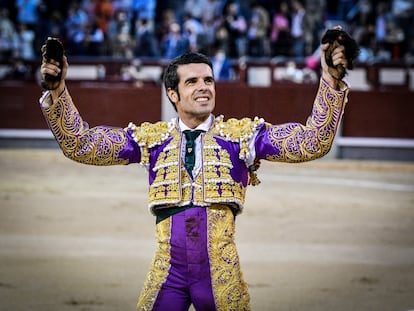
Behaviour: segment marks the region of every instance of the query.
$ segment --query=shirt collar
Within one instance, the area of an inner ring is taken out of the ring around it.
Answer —
[[[201,130],[207,132],[210,128],[213,122],[213,115],[210,115],[204,122],[199,125],[194,129],[192,129],[187,126],[183,123],[181,119],[178,120],[178,123],[180,131],[182,132],[186,130]]]

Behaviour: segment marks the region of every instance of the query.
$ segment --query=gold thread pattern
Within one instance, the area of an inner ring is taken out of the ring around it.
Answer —
[[[155,178],[149,189],[149,194],[148,198],[150,207],[157,205],[170,205],[177,204],[181,201],[182,191],[180,175],[181,171],[180,160],[180,137],[179,133],[175,131],[175,134],[172,139],[159,155],[154,166],[153,170],[155,173]]]
[[[128,160],[119,157],[120,153],[125,147],[128,141],[126,132],[123,129],[104,126],[89,128],[86,122],[83,121],[70,96],[66,89],[56,103],[46,108],[43,108],[43,112],[55,137],[65,156],[75,161],[86,164],[97,165],[108,165],[127,164]]]
[[[207,209],[208,221],[208,250],[212,282],[213,293],[216,305],[218,311],[250,311],[250,299],[248,291],[248,287],[243,278],[240,266],[239,258],[234,240],[235,226],[234,217],[230,209],[223,205],[213,205]]]
[[[149,271],[137,304],[137,310],[142,311],[148,311],[152,310],[162,285],[167,279],[170,267],[170,261],[171,257],[170,255],[171,223],[172,225],[171,217],[160,222],[156,226],[156,232],[157,248],[152,261]]]
[[[215,124],[212,130],[213,134],[218,135],[224,139],[230,141],[240,143],[240,149],[239,158],[244,160],[248,157],[249,153],[249,149],[248,144],[253,137],[254,134],[260,124],[264,123],[264,119],[256,117],[253,120],[249,118],[238,119],[232,118],[225,121],[222,115],[215,119]]]
[[[249,149],[249,144],[258,128],[261,124],[265,123],[264,119],[256,117],[253,120],[249,118],[238,119],[232,118],[226,121],[223,121],[224,117],[220,116],[215,119],[215,125],[213,128],[213,132],[225,139],[230,141],[239,143],[240,147],[239,158],[245,161],[248,157],[250,152]],[[257,176],[256,169],[261,162],[257,161],[256,164],[249,167],[249,176],[248,185],[256,186],[261,183]]]
[[[203,142],[203,148],[206,152],[203,153],[203,174],[204,184],[202,179],[197,178],[196,181],[202,188],[205,193],[196,195],[196,199],[202,196],[206,202],[213,203],[236,203],[241,209],[244,203],[246,189],[241,182],[234,181],[230,173],[233,166],[228,151],[220,147],[213,136],[205,134]]]
[[[342,92],[334,91],[325,81],[321,80],[311,116],[307,120],[306,125],[295,123],[290,123],[272,126],[268,132],[268,137],[271,143],[280,153],[278,154],[268,154],[265,159],[273,161],[302,162],[312,160],[323,156],[330,150],[344,110],[346,96],[349,90]]]
[[[220,147],[213,136],[208,133],[202,136],[203,149],[202,158],[202,167],[200,171],[193,181],[185,169],[179,155],[181,138],[178,132],[160,154],[154,167],[155,177],[154,182],[150,185],[149,196],[149,205],[152,210],[158,206],[183,206],[192,202],[198,206],[206,206],[212,203],[234,203],[241,208],[244,202],[246,189],[241,182],[235,182],[230,173],[233,166],[228,152]]]
[[[141,148],[142,152],[141,160],[141,164],[145,165],[149,165],[149,149],[157,145],[161,144],[170,137],[172,131],[175,130],[175,122],[165,122],[161,121],[154,124],[148,122],[144,122],[139,126],[137,126],[131,122],[128,126],[128,129],[132,130],[133,134],[132,135],[133,138]]]

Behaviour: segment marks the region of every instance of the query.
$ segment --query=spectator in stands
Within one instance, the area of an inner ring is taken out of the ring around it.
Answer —
[[[341,21],[346,21],[347,19],[347,15],[351,10],[354,5],[355,0],[339,0],[338,3],[336,15],[337,19]]]
[[[159,47],[157,46],[157,42],[153,32],[150,28],[148,24],[146,19],[139,19],[136,23],[135,47],[134,52],[135,56],[142,57],[160,57]]]
[[[185,0],[184,3],[183,7],[184,11],[184,17],[188,14],[192,16],[194,18],[198,20],[202,19],[203,12],[205,5],[208,1],[209,0]]]
[[[225,0],[204,0],[198,4],[200,7],[200,16],[194,15],[193,11],[193,16],[199,19],[202,23],[207,22],[214,24],[215,21],[222,15],[223,11],[223,2],[225,2]]]
[[[236,2],[231,1],[226,5],[225,9],[225,13],[223,17],[223,24],[228,34],[228,56],[231,58],[237,58],[246,55],[246,37],[247,25],[245,17],[239,12],[239,8]]]
[[[37,9],[39,2],[39,0],[16,0],[17,16],[17,23],[27,25],[24,27],[34,30],[38,21],[38,14]]]
[[[397,45],[394,45],[393,58],[396,59],[405,57],[407,52],[411,49],[410,46],[412,39],[414,35],[414,4],[412,0],[392,0],[392,11],[396,22],[395,27],[399,29],[401,33],[399,37],[399,41]],[[398,51],[395,50],[398,48]]]
[[[350,30],[354,36],[355,40],[359,41],[361,35],[365,32],[367,28],[371,29],[375,29],[375,12],[373,9],[371,1],[365,0],[359,0],[356,4],[352,10],[348,13],[347,18],[350,25]]]
[[[129,59],[133,57],[134,40],[132,38],[129,32],[129,28],[125,25],[119,24],[117,27],[117,33],[113,41],[112,42],[112,55],[116,58],[127,58]]]
[[[373,50],[375,37],[374,32],[371,28],[371,30],[367,29],[365,32],[360,35],[358,43],[360,51],[358,55],[357,60],[359,62],[366,63],[373,62],[375,59],[374,48]]]
[[[215,33],[214,46],[216,49],[219,48],[223,50],[226,54],[228,57],[229,55],[230,47],[229,40],[229,34],[226,28],[222,25],[218,27]]]
[[[108,34],[109,41],[111,45],[111,52],[113,57],[120,58],[133,58],[133,53],[134,41],[131,35],[131,31],[130,22],[127,16],[127,12],[120,10],[115,14],[115,19],[111,20],[109,27]]]
[[[103,30],[100,28],[98,22],[93,22],[93,23],[87,26],[86,28],[85,35],[83,41],[84,48],[86,53],[86,55],[93,56],[100,56],[104,55],[105,51],[105,38]]]
[[[292,40],[291,36],[290,27],[289,7],[287,2],[283,1],[279,5],[277,10],[273,17],[270,39],[271,39],[272,56],[285,56],[287,57],[291,55],[291,42]]]
[[[309,55],[313,53],[317,49],[320,44],[321,33],[324,28],[324,18],[323,14],[325,10],[326,5],[325,0],[306,0],[305,14],[303,20],[302,26],[305,44],[304,49],[304,54]]]
[[[39,2],[36,9],[37,10],[38,18],[38,22],[36,23],[36,27],[34,28],[36,36],[35,35],[35,39],[34,46],[35,52],[40,51],[41,46],[42,46],[45,39],[49,36],[50,36],[50,27],[52,22],[52,18],[50,16],[50,12],[48,8],[47,4],[45,0],[39,0]]]
[[[104,35],[105,36],[107,35],[108,31],[109,22],[113,17],[114,12],[113,11],[113,6],[111,0],[98,0],[95,5],[94,11],[95,13],[96,21],[97,25]]]
[[[162,56],[168,59],[174,58],[188,51],[189,51],[189,43],[186,38],[182,36],[181,31],[181,26],[177,23],[172,23],[170,26],[170,31],[164,40],[161,44],[162,52]]]
[[[270,20],[268,12],[256,1],[251,1],[251,15],[250,19],[247,33],[248,47],[248,55],[254,57],[261,57],[270,55],[268,38],[270,25]]]
[[[66,48],[69,54],[78,55],[84,53],[82,43],[84,39],[85,35],[85,30],[88,24],[88,13],[77,3],[73,3],[69,9],[68,16],[65,21],[64,25],[66,33]]]
[[[48,36],[50,36],[62,39],[65,35],[65,31],[64,20],[60,12],[58,11],[53,11],[50,18],[50,22],[48,26],[48,33],[44,33],[40,40],[42,45],[44,43]]]
[[[383,1],[381,1],[377,6],[376,10],[377,14],[376,13],[375,28],[375,39],[376,45],[377,47],[383,45],[387,34],[387,28],[388,18],[387,13],[389,9],[387,6],[387,2]]]
[[[114,12],[123,11],[127,13],[127,16],[128,20],[131,20],[132,16],[133,6],[133,0],[112,0],[112,4]]]
[[[376,60],[386,61],[392,58],[397,60],[409,55],[413,50],[414,34],[413,0],[378,0],[376,7],[371,0],[339,0],[334,3],[323,0],[283,0],[279,1],[263,0],[253,1],[260,4],[260,11],[250,6],[251,0],[170,0],[162,1],[150,0],[80,0],[71,2],[44,0],[17,0],[7,6],[16,12],[13,25],[16,30],[19,21],[27,21],[26,27],[35,32],[34,51],[50,35],[60,37],[66,44],[67,53],[78,55],[112,55],[113,38],[120,37],[124,43],[129,35],[133,42],[140,45],[140,49],[134,49],[132,53],[157,56],[164,55],[161,47],[165,48],[169,41],[171,24],[176,23],[181,27],[191,50],[213,55],[217,45],[224,49],[229,58],[236,58],[247,55],[256,57],[267,56],[293,56],[303,61],[303,56],[309,56],[319,42],[322,30],[321,23],[327,17],[344,19],[343,25],[353,36],[356,40],[372,46],[364,46],[374,51]],[[2,22],[0,37],[0,53],[10,55],[10,42],[7,38],[7,19],[0,17]],[[258,36],[261,17],[272,14],[275,8],[277,13],[272,16],[272,26],[264,37]],[[112,14],[121,11],[126,14],[126,22],[122,27],[118,27],[118,14]],[[91,27],[96,20],[103,33],[104,43],[100,42],[101,31],[95,31],[91,34]],[[192,17],[189,23],[185,20],[184,12],[191,13]],[[375,40],[367,39],[367,31],[375,35]],[[117,48],[116,55],[126,57]],[[267,44],[262,45],[262,38],[265,42],[270,40],[270,48]],[[291,3],[291,13],[287,3]],[[162,14],[161,18],[155,14]],[[143,30],[138,34],[139,29]]]
[[[157,0],[132,0],[133,17],[132,22],[133,26],[137,21],[142,20],[146,20],[147,27],[153,32],[155,19],[156,5]]]
[[[292,15],[291,24],[292,46],[292,53],[295,58],[301,59],[304,55],[304,49],[305,43],[304,39],[303,20],[304,16],[306,12],[302,4],[299,0],[292,0]]]
[[[9,17],[9,13],[8,9],[4,8],[0,10],[0,59],[8,60],[12,56],[13,48],[13,39],[15,35],[16,31],[13,23]]]
[[[161,45],[164,40],[166,40],[167,35],[170,33],[170,26],[174,23],[178,23],[177,17],[175,11],[171,9],[166,9],[162,11],[161,15],[161,19],[157,26],[155,30],[155,35],[157,40]]]
[[[124,10],[120,9],[115,11],[114,16],[115,17],[110,20],[108,27],[108,38],[111,39],[115,38],[115,37],[119,31],[119,28],[124,28],[125,31],[131,34],[133,32],[132,30],[131,21],[128,17],[128,12]]]
[[[26,24],[18,24],[18,31],[15,33],[13,41],[14,48],[14,52],[13,54],[14,58],[26,60],[31,60],[35,57],[34,48],[35,32],[28,28]]]
[[[221,22],[220,20],[222,15],[222,5],[220,0],[208,0],[203,2],[202,3],[203,7],[202,9],[201,18],[202,32],[200,36],[199,47],[200,52],[206,55],[213,55],[214,51],[215,41],[218,28]]]
[[[203,39],[205,42],[205,37],[203,31],[204,30],[202,24],[195,18],[190,14],[192,13],[186,13],[184,17],[183,30],[184,30],[183,34],[186,39],[187,39],[189,43],[189,47],[190,51],[197,52],[199,51],[201,46],[204,44]]]
[[[98,0],[81,0],[81,4],[80,5],[82,9],[83,10],[85,11],[88,17],[88,21],[91,21],[95,19],[96,17],[95,8]]]
[[[234,75],[232,67],[230,62],[227,57],[225,52],[223,48],[218,48],[212,58],[212,63],[214,76],[216,81],[227,81],[231,79],[232,79],[233,75]]]

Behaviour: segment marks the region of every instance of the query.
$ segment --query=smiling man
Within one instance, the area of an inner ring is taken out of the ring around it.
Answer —
[[[177,87],[177,81],[170,78],[170,71],[166,72],[166,79],[167,95],[177,111],[180,118],[184,124],[191,128],[195,128],[209,117],[215,106],[215,83],[211,67],[208,63],[195,63],[191,64],[184,64],[177,67],[176,71],[179,78]],[[190,54],[186,54],[179,60],[174,61],[171,68],[175,68],[175,62],[177,63],[190,61],[196,55]]]
[[[326,154],[329,150],[343,114],[348,92],[347,85],[332,76],[325,61],[325,52],[330,44],[324,44],[321,52],[322,75],[312,112],[306,124],[294,123],[272,125],[259,118],[226,119],[212,115],[215,104],[215,83],[211,62],[206,56],[196,53],[185,54],[173,60],[165,71],[164,82],[168,97],[176,110],[179,117],[167,122],[132,124],[125,129],[103,126],[89,128],[79,114],[65,85],[65,80],[68,64],[65,56],[61,64],[52,59],[42,58],[41,75],[62,76],[60,82],[45,92],[40,101],[42,111],[63,152],[68,158],[85,164],[106,165],[140,163],[147,167],[149,176],[149,189],[148,200],[149,208],[156,218],[156,232],[157,248],[137,306],[137,310],[185,311],[192,305],[199,311],[218,310],[250,310],[250,300],[247,286],[243,278],[234,239],[235,217],[242,212],[247,186],[259,184],[256,174],[260,160],[295,162],[314,160]],[[332,51],[333,66],[347,66],[344,47],[339,46]]]

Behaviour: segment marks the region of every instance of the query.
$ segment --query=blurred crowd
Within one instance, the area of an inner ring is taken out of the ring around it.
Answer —
[[[359,62],[402,60],[414,55],[414,9],[412,0],[367,1],[363,0],[283,0],[279,1],[263,0],[162,0],[82,0],[74,1],[52,0],[23,0],[9,1],[0,0],[0,58],[5,59],[17,59],[30,60],[39,56],[41,46],[48,36],[58,37],[64,42],[67,55],[124,58],[163,58],[170,59],[186,51],[198,51],[221,60],[225,58],[236,59],[242,57],[270,58],[281,57],[301,59],[311,55],[317,51],[321,36],[326,29],[338,24],[353,35],[361,47]]]

